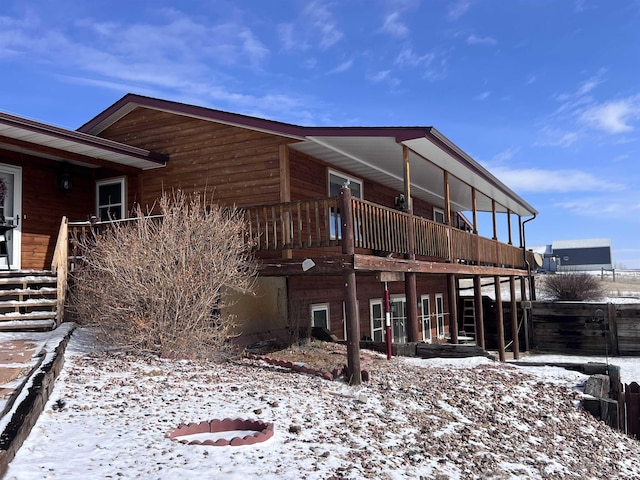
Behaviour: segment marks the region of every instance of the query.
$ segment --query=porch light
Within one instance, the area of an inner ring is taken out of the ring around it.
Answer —
[[[57,181],[57,187],[59,191],[63,193],[67,193],[71,191],[72,187],[72,181],[70,172],[65,168],[58,172]]]

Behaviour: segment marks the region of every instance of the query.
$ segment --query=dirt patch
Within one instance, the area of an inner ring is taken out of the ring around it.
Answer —
[[[261,352],[260,355],[274,359],[290,362],[304,366],[308,368],[325,372],[331,372],[336,369],[340,369],[347,364],[347,350],[346,345],[334,343],[312,340],[308,344],[291,346],[289,347],[268,352]],[[382,357],[372,352],[364,351],[361,350],[360,356],[361,366],[364,368],[379,362],[385,361]]]

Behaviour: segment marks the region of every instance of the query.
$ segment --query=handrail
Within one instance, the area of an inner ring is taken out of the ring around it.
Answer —
[[[66,301],[66,297],[68,277],[68,249],[69,245],[68,238],[68,220],[66,216],[63,216],[61,222],[54,251],[51,267],[52,272],[56,274],[57,280],[57,298],[56,321],[58,325],[63,321],[64,315],[64,309]]]

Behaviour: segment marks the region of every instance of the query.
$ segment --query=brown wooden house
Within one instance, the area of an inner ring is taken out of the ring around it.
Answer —
[[[0,329],[39,328],[50,328],[56,324],[57,280],[51,271],[62,218],[66,217],[82,220],[97,212],[97,204],[114,181],[127,184],[137,182],[139,172],[165,165],[166,156],[92,135],[57,127],[4,113],[0,113]],[[136,189],[130,189],[131,197],[126,201],[133,202]]]
[[[127,95],[78,130],[82,132],[150,151],[160,152],[170,157],[164,168],[140,171],[136,182],[129,182],[127,196],[149,206],[166,190],[209,191],[221,205],[243,207],[257,243],[257,255],[260,260],[260,282],[256,295],[237,304],[246,334],[315,325],[325,327],[340,339],[347,336],[382,341],[386,335],[382,296],[386,279],[390,292],[393,342],[431,341],[450,337],[455,344],[462,325],[456,307],[457,279],[472,277],[478,286],[482,277],[509,277],[513,291],[516,279],[526,279],[529,266],[523,243],[523,218],[535,216],[537,211],[433,127],[304,127],[137,95]],[[480,212],[488,212],[492,239],[478,235]],[[506,238],[498,241],[498,220],[507,224]],[[481,327],[477,339],[483,342]],[[525,295],[525,282],[519,282]]]
[[[260,262],[260,276],[255,294],[236,303],[235,312],[243,321],[243,334],[280,333],[297,327],[324,326],[340,339],[383,341],[385,337],[384,286],[391,292],[390,324],[394,343],[448,340],[457,343],[463,315],[457,311],[457,280],[470,277],[479,287],[482,277],[492,277],[499,286],[501,278],[508,278],[513,294],[517,279],[524,299],[531,262],[523,247],[524,218],[533,219],[537,211],[433,127],[305,127],[136,95],[127,95],[75,132],[4,114],[0,115],[0,176],[14,196],[13,203],[3,203],[11,266],[15,270],[57,270],[66,264],[66,216],[72,229],[86,228],[88,216],[125,218],[134,204],[152,205],[165,190],[208,191],[220,205],[242,207],[256,243],[256,255]],[[473,334],[483,346],[482,309],[475,309]],[[481,220],[489,223],[490,239],[479,234]],[[499,222],[507,225],[505,238],[498,240]]]

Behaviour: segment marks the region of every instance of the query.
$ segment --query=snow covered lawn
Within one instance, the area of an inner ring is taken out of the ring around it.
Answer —
[[[575,406],[581,394],[573,388],[586,380],[578,373],[546,368],[532,374],[514,366],[497,364],[481,358],[454,361],[403,359],[370,363],[371,381],[359,388],[287,371],[256,361],[222,365],[131,356],[114,353],[88,353],[92,344],[85,331],[76,330],[69,345],[65,365],[46,410],[11,465],[5,479],[207,479],[211,478],[240,479],[475,479],[561,479],[640,478],[640,443],[612,430]],[[275,423],[276,435],[265,443],[240,447],[188,446],[164,437],[180,424],[227,417],[255,419]]]

